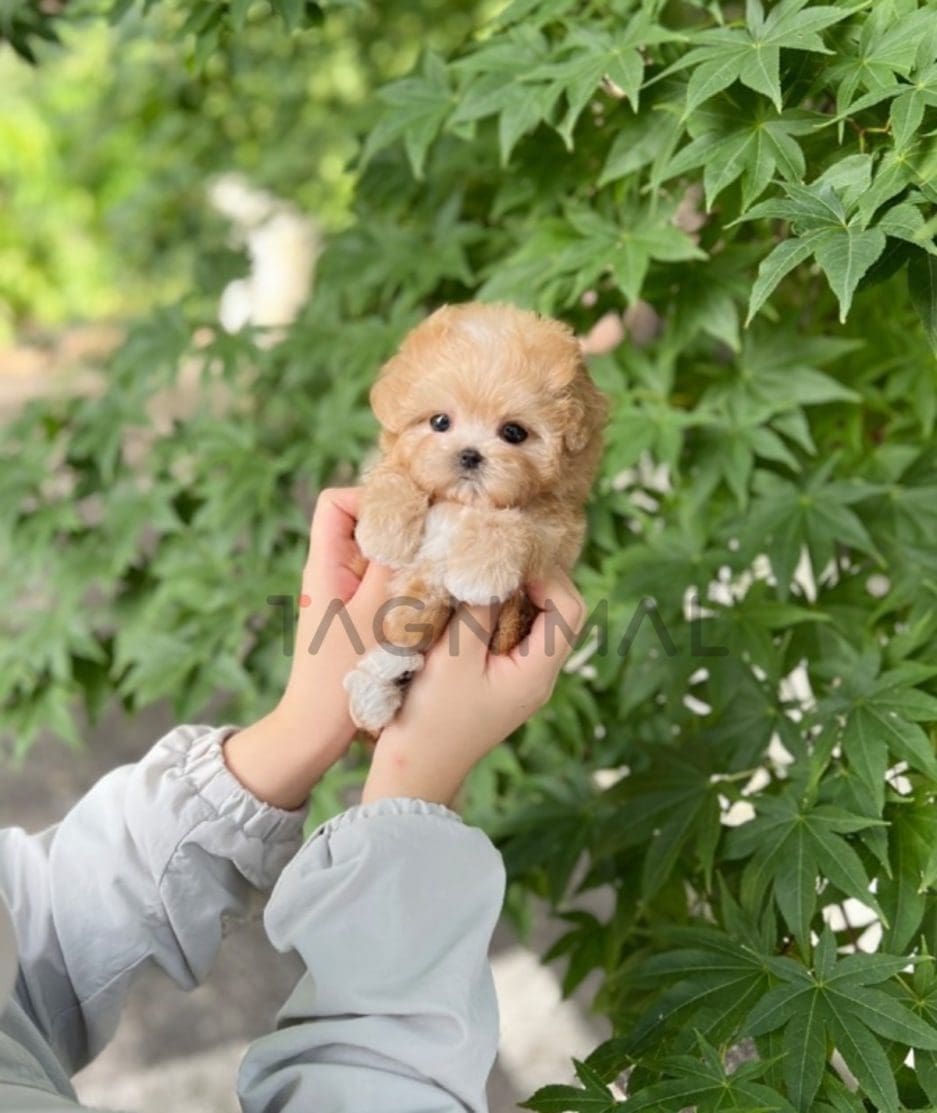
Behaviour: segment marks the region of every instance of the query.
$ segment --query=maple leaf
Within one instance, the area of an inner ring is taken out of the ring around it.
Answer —
[[[703,166],[703,181],[707,208],[711,209],[719,195],[733,182],[741,177],[742,191],[742,212],[746,211],[778,174],[786,180],[801,182],[805,171],[804,155],[795,137],[815,132],[819,116],[798,109],[779,113],[760,100],[749,107],[727,102],[718,107],[697,110],[687,123],[691,141],[674,155],[664,167],[660,178],[664,181]]]
[[[770,890],[791,932],[804,948],[809,944],[811,924],[816,910],[818,879],[823,875],[842,892],[864,903],[885,917],[869,887],[869,879],[859,856],[844,836],[882,824],[876,817],[856,815],[829,804],[806,804],[792,786],[777,796],[762,795],[754,799],[756,818],[730,832],[725,855],[728,859],[747,859],[743,889],[751,899]]]
[[[842,677],[842,683],[819,702],[818,713],[825,717],[841,717],[843,724],[840,736],[848,765],[864,790],[864,800],[880,815],[884,806],[887,769],[900,760],[937,783],[937,759],[932,741],[919,723],[937,720],[937,698],[919,688],[918,684],[937,673],[937,667],[925,667],[912,664],[881,672],[879,655],[873,652],[860,657]]]
[[[778,594],[783,601],[789,595],[795,569],[804,546],[809,550],[814,570],[823,571],[834,557],[837,545],[846,545],[879,561],[883,560],[860,517],[850,507],[873,492],[860,484],[844,484],[828,479],[835,461],[829,460],[799,483],[762,471],[755,472],[756,497],[741,529],[742,540],[747,552],[767,554],[777,581]]]
[[[782,112],[782,102],[779,69],[781,49],[794,49],[811,52],[830,53],[818,32],[849,16],[848,9],[826,6],[807,7],[808,0],[783,0],[766,15],[761,0],[747,0],[745,20],[743,27],[726,27],[698,32],[693,40],[702,44],[689,51],[671,68],[670,73],[692,65],[693,72],[688,83],[684,116],[689,117],[700,105],[738,80],[744,85],[769,98],[778,112]]]
[[[826,927],[814,952],[812,970],[790,959],[772,959],[771,968],[783,983],[768,992],[751,1012],[744,1029],[753,1037],[783,1029],[784,1075],[788,1091],[798,1108],[807,1111],[820,1085],[831,1047],[835,1046],[869,1098],[885,1113],[898,1113],[899,1101],[894,1075],[881,1040],[931,1051],[937,1050],[937,1028],[914,1013],[896,997],[876,987],[907,968],[910,960],[903,956],[857,953],[837,958],[834,934]]]

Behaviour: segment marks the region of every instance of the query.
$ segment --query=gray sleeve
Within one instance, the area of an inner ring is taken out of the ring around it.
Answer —
[[[503,899],[504,873],[501,858],[486,836],[443,807],[403,798],[353,808],[321,827],[284,872],[266,909],[266,930],[277,949],[298,951],[308,971],[282,1010],[277,1030],[250,1046],[238,1079],[243,1113],[362,1113],[485,1113],[485,1086],[497,1049],[499,1016],[487,951]]]
[[[243,911],[252,888],[269,889],[300,844],[303,812],[282,812],[261,803],[243,789],[225,766],[221,745],[232,729],[182,726],[168,734],[137,764],[117,769],[102,779],[57,826],[32,837],[20,829],[0,830],[0,888],[12,912],[20,960],[16,998],[70,1074],[92,1059],[113,1035],[133,975],[147,963],[155,963],[181,986],[189,989],[205,976],[218,950],[226,917]]]

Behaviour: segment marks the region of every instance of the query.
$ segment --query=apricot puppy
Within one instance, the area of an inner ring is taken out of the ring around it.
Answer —
[[[365,478],[356,538],[365,557],[395,568],[390,590],[395,600],[384,621],[383,640],[345,680],[353,721],[375,735],[391,720],[402,702],[407,679],[423,666],[423,656],[445,628],[455,603],[501,603],[499,621],[490,646],[494,652],[507,653],[527,634],[534,611],[522,587],[556,563],[569,570],[580,552],[585,530],[584,506],[599,460],[608,405],[587,372],[578,340],[563,323],[505,304],[468,303],[442,307],[408,334],[397,353],[385,364],[369,398],[381,426],[380,459]]]

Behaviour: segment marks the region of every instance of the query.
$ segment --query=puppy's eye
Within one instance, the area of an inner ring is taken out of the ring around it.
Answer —
[[[429,422],[432,429],[437,432],[445,432],[450,428],[451,422],[449,416],[443,413],[432,415]]]
[[[510,444],[519,444],[526,440],[528,436],[527,430],[517,423],[510,422],[503,425],[499,431],[499,436],[506,442]]]

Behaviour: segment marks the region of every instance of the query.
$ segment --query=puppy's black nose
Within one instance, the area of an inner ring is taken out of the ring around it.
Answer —
[[[474,470],[478,468],[483,461],[483,456],[476,448],[465,448],[459,454],[458,460],[461,467],[466,470]]]

